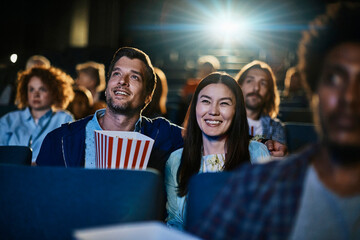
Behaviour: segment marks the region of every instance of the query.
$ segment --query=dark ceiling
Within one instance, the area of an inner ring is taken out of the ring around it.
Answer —
[[[104,51],[104,58],[109,58],[112,51],[120,46],[127,45],[135,46],[153,55],[170,52],[174,50],[183,52],[192,51],[196,49],[205,50],[219,48],[219,44],[206,37],[196,26],[206,23],[208,17],[216,17],[224,9],[233,10],[237,15],[261,19],[264,28],[258,37],[262,41],[256,44],[258,48],[269,48],[276,47],[294,50],[303,29],[306,25],[315,15],[324,11],[324,4],[333,1],[297,0],[275,0],[271,1],[249,0],[222,0],[147,0],[78,0],[46,1],[12,0],[10,1],[1,1],[0,6],[1,35],[0,56],[1,64],[13,52],[25,57],[38,53],[59,54],[66,55],[67,49],[72,48],[69,44],[70,25],[75,3],[79,1],[86,1],[89,6],[89,24],[88,49],[99,49]],[[232,45],[232,49],[249,47],[245,44]]]

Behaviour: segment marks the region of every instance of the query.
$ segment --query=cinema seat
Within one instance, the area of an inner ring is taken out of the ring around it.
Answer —
[[[0,164],[8,164],[27,165],[31,165],[32,159],[32,151],[30,147],[24,146],[0,146]]]
[[[219,192],[225,185],[230,177],[231,173],[227,172],[217,172],[215,173],[206,173],[198,174],[194,176],[190,179],[189,186],[187,208],[185,225],[185,229],[190,229],[196,225],[200,221],[202,221],[202,217],[207,210],[210,206]]]
[[[72,239],[73,232],[79,229],[103,226],[114,224],[155,220],[160,221],[163,216],[162,210],[164,206],[162,178],[158,172],[152,171],[84,169],[80,168],[37,167],[0,164],[0,204],[2,209],[0,213],[0,235],[2,239]]]
[[[289,153],[293,153],[297,151],[299,151],[307,145],[316,142],[318,138],[315,129],[315,125],[311,123],[288,122],[287,122],[285,124],[285,129],[287,145]]]

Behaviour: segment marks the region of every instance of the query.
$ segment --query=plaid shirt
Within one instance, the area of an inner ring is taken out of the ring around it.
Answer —
[[[310,159],[317,147],[313,146],[299,154],[291,156],[286,160],[271,162],[267,164],[250,165],[246,165],[235,171],[233,175],[226,186],[217,197],[216,202],[205,214],[201,223],[189,229],[190,232],[205,239],[288,239],[296,219],[296,215],[300,202],[304,182],[305,174],[310,163]]]

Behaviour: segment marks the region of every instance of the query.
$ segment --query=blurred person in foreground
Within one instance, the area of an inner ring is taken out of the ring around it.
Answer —
[[[49,133],[46,137],[42,145],[37,161],[37,165],[44,166],[53,166],[76,167],[95,168],[95,153],[94,130],[122,131],[131,131],[138,132],[155,140],[147,167],[156,169],[163,174],[165,165],[170,153],[183,146],[183,141],[181,133],[182,128],[176,125],[172,124],[164,118],[149,119],[141,115],[142,110],[150,103],[156,83],[156,79],[153,67],[149,57],[142,51],[138,49],[129,47],[122,47],[116,51],[110,64],[106,89],[106,108],[96,111],[95,114],[69,124],[65,124],[61,127]]]
[[[204,239],[343,239],[360,239],[360,73],[360,32],[355,30],[360,28],[360,5],[353,3],[329,4],[326,14],[317,17],[311,24],[309,30],[305,32],[299,46],[299,67],[312,97],[312,105],[318,126],[318,132],[320,141],[302,152],[283,161],[254,166],[247,165],[234,172],[228,183],[218,195],[214,203],[198,225],[189,230]]]
[[[223,73],[216,72],[208,75],[200,82],[196,90],[187,115],[184,142],[184,147],[172,153],[167,161],[165,171],[165,182],[168,202],[167,207],[168,216],[166,220],[168,226],[174,228],[182,230],[186,213],[186,204],[189,180],[194,174],[209,172],[229,171],[234,169],[247,162],[256,163],[267,161],[270,157],[269,152],[265,145],[256,141],[249,141],[248,126],[244,101],[241,89],[237,82],[230,75]]]
[[[264,139],[270,139],[276,141],[278,145],[276,146],[268,146],[272,156],[277,157],[282,157],[287,150],[284,124],[280,120],[276,118],[279,108],[280,99],[276,85],[276,79],[270,66],[264,62],[256,60],[254,60],[243,67],[239,72],[235,78],[240,85],[244,95],[247,117],[249,125],[249,135],[253,136],[256,140],[264,141],[267,144]]]
[[[74,95],[72,88],[73,80],[70,76],[58,68],[52,67],[33,67],[18,73],[16,101],[19,110],[11,112],[3,116],[0,120],[0,145],[15,145],[28,146],[32,148],[32,162],[34,164],[43,140],[48,132],[61,126],[61,124],[73,121],[73,116],[64,110],[72,99]]]

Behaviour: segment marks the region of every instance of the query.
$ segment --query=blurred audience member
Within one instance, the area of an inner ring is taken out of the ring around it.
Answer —
[[[303,84],[299,70],[298,71],[297,67],[292,67],[287,70],[285,78],[284,85],[285,85],[284,90],[282,93],[281,105],[286,104],[286,106],[293,107],[307,107],[309,106],[308,102],[308,98],[306,94],[305,88]]]
[[[187,80],[185,84],[181,90],[181,98],[179,106],[178,115],[178,124],[182,124],[184,120],[186,114],[191,100],[196,88],[201,80],[211,73],[217,71],[220,67],[220,63],[218,59],[214,56],[212,55],[206,55],[200,57],[197,62],[197,74],[195,78],[191,78]]]
[[[0,69],[0,105],[3,106],[13,106],[15,101],[15,96],[16,92],[15,88],[16,88],[15,84],[16,80],[17,70],[14,66],[1,66]]]
[[[240,87],[237,83],[230,75],[221,73],[212,73],[203,79],[199,84],[194,94],[194,98],[190,105],[184,141],[184,147],[172,153],[167,161],[165,171],[165,182],[167,194],[167,209],[168,215],[166,220],[168,226],[182,230],[186,213],[186,199],[189,181],[192,176],[199,173],[210,172],[228,171],[236,168],[242,164],[248,162],[260,162],[269,159],[269,152],[264,144],[254,141],[249,142],[248,125],[246,118],[246,113],[243,95]]]
[[[104,64],[97,63],[97,62],[96,62],[91,61],[87,62],[76,65],[77,77],[75,80],[76,85],[85,87],[92,93],[94,102],[95,103],[102,101],[105,101],[105,97],[104,92],[106,84],[105,79],[105,68]]]
[[[96,110],[93,109],[93,98],[91,93],[87,88],[80,86],[74,88],[74,92],[75,94],[74,98],[70,103],[67,109],[67,110],[71,112],[76,120],[83,118],[91,114],[94,114]]]
[[[276,85],[276,79],[269,65],[262,61],[254,60],[243,67],[236,77],[236,79],[240,85],[244,94],[247,117],[249,125],[249,134],[257,139],[269,139],[274,140],[281,144],[280,149],[270,149],[273,156],[283,156],[283,153],[286,152],[286,142],[284,125],[280,120],[276,118],[279,108],[280,99]]]
[[[11,106],[14,104],[16,91],[16,77],[17,71],[14,71],[14,68],[10,66],[7,66],[3,68],[0,68],[0,105]],[[27,61],[25,67],[25,69],[29,69],[35,66],[39,66],[50,67],[50,62],[45,56],[39,55],[32,55]]]
[[[360,97],[360,32],[355,30],[360,28],[360,5],[342,3],[329,5],[326,14],[317,17],[311,24],[309,30],[304,33],[299,45],[299,65],[301,73],[306,81],[309,93],[312,97],[312,106],[319,125],[319,142],[300,153],[292,156],[284,161],[262,165],[244,166],[235,172],[224,188],[218,195],[213,205],[206,213],[199,225],[190,230],[204,239],[312,239],[322,240],[343,239],[360,239]]]
[[[49,60],[44,56],[40,55],[33,55],[27,60],[25,69],[27,70],[33,67],[37,67],[42,66],[48,68],[52,65],[51,64]]]
[[[41,144],[46,134],[52,130],[58,127],[62,124],[73,120],[72,114],[63,111],[72,99],[74,95],[72,88],[73,79],[60,69],[52,67],[34,67],[18,73],[16,101],[19,109],[24,109],[11,112],[3,116],[0,120],[0,145],[20,145],[32,147],[33,152],[32,161],[34,163],[39,152]]]
[[[168,86],[166,76],[162,70],[158,68],[154,67],[154,70],[158,81],[157,82],[152,99],[152,100],[144,110],[143,109],[142,115],[149,118],[153,118],[161,116],[162,117],[166,117],[167,110],[166,107],[167,96],[168,90]]]

